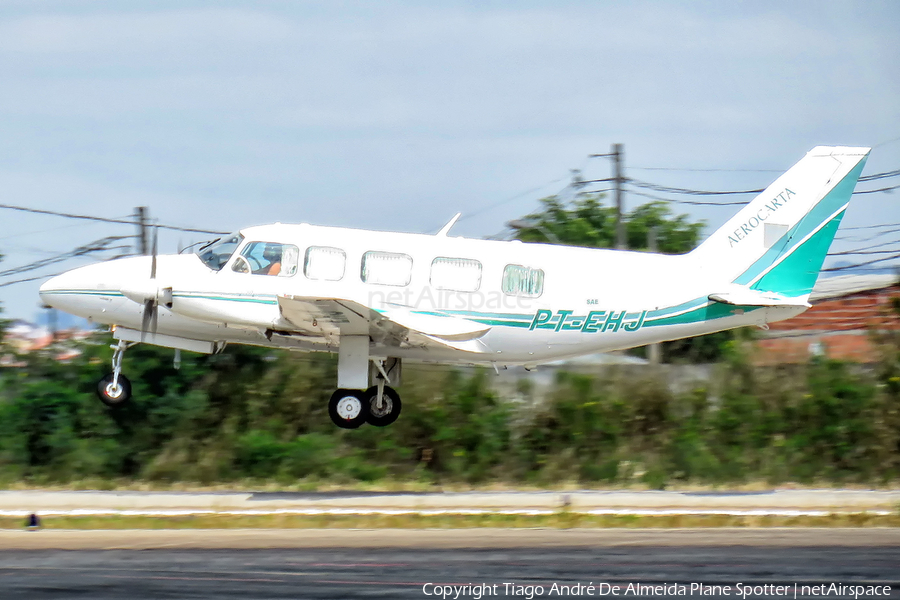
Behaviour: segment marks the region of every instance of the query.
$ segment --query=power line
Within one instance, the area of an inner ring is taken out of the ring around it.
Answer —
[[[900,175],[900,169],[896,169],[896,170],[864,176],[859,177],[859,181],[869,181],[891,177],[894,177]]]
[[[832,272],[853,269],[877,263],[896,259],[900,257],[900,252],[892,256],[875,259],[868,261],[851,265],[846,265],[822,269],[822,272]]]
[[[118,249],[127,248],[127,246],[110,246],[115,242],[135,237],[133,236],[108,236],[78,247],[70,251],[24,265],[8,269],[0,272],[0,277],[5,277],[35,270],[73,258],[97,252],[113,249]]]
[[[833,252],[829,252],[827,256],[863,255],[886,254],[894,254],[900,257],[900,249],[892,248],[893,249],[881,250],[868,250],[864,249]],[[898,242],[891,242],[892,244]]]
[[[768,172],[781,173],[785,171],[782,169],[756,169],[734,168],[689,168],[667,167],[628,167],[633,170],[660,171],[698,172]]]
[[[561,177],[544,184],[519,193],[505,199],[489,205],[474,212],[466,214],[460,217],[459,221],[463,221],[490,211],[524,196],[534,193],[552,184],[562,181],[566,177]]]
[[[0,288],[10,286],[15,284],[28,282],[61,275],[67,271],[61,271],[55,273],[40,275],[11,281],[7,281],[0,283]],[[131,253],[124,253],[104,259],[104,260],[100,262],[105,262],[131,256]]]
[[[661,185],[632,178],[628,178],[628,183],[638,187],[664,193],[705,196],[726,195],[756,194],[764,192],[765,188],[745,190],[728,190],[724,191],[704,190],[700,190],[670,186]],[[861,177],[858,180],[864,182],[887,178],[900,176],[900,169]],[[870,190],[856,190],[853,194],[863,194],[890,191],[900,188],[900,185],[886,187]]]
[[[100,217],[89,215],[70,213],[5,204],[0,204],[0,209],[5,209],[36,214],[39,214],[69,218],[116,224],[135,225],[133,220],[120,219]],[[159,224],[158,227],[169,230],[193,233],[198,233],[220,235],[227,235],[229,232],[216,231],[184,227],[173,225]]]
[[[726,206],[745,205],[749,203],[748,201],[722,202],[713,202],[695,201],[665,198],[636,190],[629,190],[629,193],[641,196],[649,199],[669,203],[704,206]]]
[[[718,191],[698,190],[676,187],[666,186],[643,181],[631,178],[628,183],[642,188],[660,192],[702,196],[713,195],[735,195],[757,193],[761,193],[765,188],[760,189],[746,190]]]
[[[888,192],[896,189],[900,189],[900,185],[895,185],[897,186],[892,186],[883,188],[868,190],[857,190],[852,193],[854,194],[866,194],[880,192]]]
[[[900,227],[900,223],[887,223],[883,224],[871,225],[864,226],[842,227],[843,230],[853,230],[868,229],[886,227]]]

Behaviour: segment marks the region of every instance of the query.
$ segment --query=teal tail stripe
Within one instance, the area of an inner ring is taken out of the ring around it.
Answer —
[[[790,297],[808,295],[812,290],[817,280],[829,248],[837,231],[845,211],[840,213],[786,257],[751,287],[754,289],[778,293]]]
[[[738,284],[747,285],[752,283],[774,263],[792,252],[794,247],[827,221],[843,206],[849,202],[858,179],[867,159],[863,159],[820,201],[788,232],[783,236],[779,243],[773,246],[746,271],[733,281]],[[769,291],[780,291],[767,289]]]

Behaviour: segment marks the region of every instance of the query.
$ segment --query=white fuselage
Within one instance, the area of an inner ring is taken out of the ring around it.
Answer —
[[[290,348],[308,351],[335,351],[340,341],[326,330],[294,332],[282,313],[278,298],[288,296],[312,299],[343,299],[379,311],[399,307],[416,317],[454,319],[483,324],[488,331],[476,339],[432,344],[401,343],[372,339],[369,355],[427,361],[534,365],[566,357],[622,349],[749,325],[763,325],[799,314],[803,307],[737,306],[710,301],[707,297],[731,283],[691,254],[675,256],[633,252],[313,226],[279,224],[243,229],[241,244],[220,271],[210,268],[195,254],[158,256],[157,285],[171,289],[172,308],[159,307],[158,334],[184,339]],[[136,257],[95,264],[68,272],[47,282],[40,291],[47,304],[98,323],[141,330],[144,306],[120,291],[148,279],[151,257]],[[256,241],[296,248],[295,273],[275,276],[236,271],[241,251]],[[344,253],[341,277],[311,278],[310,249],[328,248],[331,257]],[[409,273],[390,284],[378,283],[364,263],[373,252],[394,261],[385,270],[407,268]],[[511,283],[512,273],[533,278],[530,284]],[[454,268],[466,271],[456,282]]]

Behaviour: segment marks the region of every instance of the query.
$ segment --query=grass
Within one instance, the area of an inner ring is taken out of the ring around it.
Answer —
[[[0,491],[98,491],[173,492],[225,492],[242,493],[265,492],[388,492],[399,493],[548,491],[569,492],[583,490],[606,490],[639,491],[653,489],[642,482],[591,484],[575,481],[549,482],[545,485],[500,481],[478,484],[462,482],[446,482],[436,483],[388,478],[369,482],[339,482],[311,477],[300,479],[290,484],[266,479],[246,478],[215,483],[205,483],[186,481],[154,481],[119,478],[108,479],[92,477],[63,483],[24,480],[0,481]],[[787,482],[774,485],[760,478],[740,483],[716,484],[693,482],[677,482],[666,486],[666,491],[703,492],[710,491],[755,492],[775,490],[837,489],[858,490],[894,490],[900,488],[900,479],[873,483],[851,483],[822,480],[800,483]]]
[[[43,529],[97,530],[140,529],[375,529],[381,528],[414,529],[446,529],[487,527],[498,528],[679,528],[756,527],[900,527],[900,512],[889,515],[877,515],[864,513],[801,517],[706,515],[634,516],[593,515],[570,512],[561,512],[550,515],[531,516],[527,515],[320,515],[315,516],[297,515],[205,515],[170,517],[116,516],[50,516],[42,519]],[[1,517],[0,529],[20,529],[24,527],[24,518]]]

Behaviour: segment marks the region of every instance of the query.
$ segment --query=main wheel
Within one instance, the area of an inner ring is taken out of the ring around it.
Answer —
[[[102,402],[109,407],[116,407],[121,405],[131,398],[132,392],[131,383],[124,375],[120,374],[118,378],[118,385],[114,385],[114,375],[111,373],[104,377],[98,382],[97,391],[97,395]]]
[[[329,415],[334,424],[345,429],[356,429],[366,422],[368,411],[368,406],[363,400],[364,393],[356,390],[338,389],[332,396],[329,402]]]
[[[383,387],[382,404],[380,410],[377,406],[377,398],[378,390],[377,386],[373,386],[366,391],[364,396],[367,402],[369,408],[367,422],[373,426],[382,427],[392,424],[398,418],[402,408],[402,405],[399,394],[392,388],[387,386]]]

